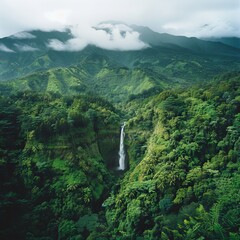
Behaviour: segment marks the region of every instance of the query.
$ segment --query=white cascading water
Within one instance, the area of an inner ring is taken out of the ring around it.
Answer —
[[[119,168],[117,169],[121,170],[125,170],[125,157],[124,142],[124,134],[125,136],[124,132],[125,122],[121,127],[120,141],[119,154]]]

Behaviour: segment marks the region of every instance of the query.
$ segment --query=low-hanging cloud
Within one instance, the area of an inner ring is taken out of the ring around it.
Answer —
[[[102,23],[95,27],[79,26],[75,26],[70,28],[73,38],[64,43],[56,39],[51,39],[48,45],[48,47],[58,51],[79,51],[83,49],[88,45],[94,45],[101,48],[111,50],[127,51],[132,50],[137,50],[149,47],[146,43],[142,42],[139,38],[139,33],[133,30],[128,26],[124,24],[120,24]]]
[[[19,51],[26,52],[38,51],[40,49],[24,44],[25,45],[15,44],[14,45]]]
[[[14,51],[3,44],[0,44],[0,51],[12,53],[10,52],[14,52]]]
[[[35,39],[36,37],[36,36],[30,33],[26,32],[19,32],[17,33],[16,33],[10,37],[13,39]]]

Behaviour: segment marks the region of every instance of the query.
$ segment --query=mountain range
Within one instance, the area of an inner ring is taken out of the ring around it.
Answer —
[[[153,88],[163,89],[178,86],[186,86],[196,82],[208,81],[214,76],[229,71],[239,70],[240,64],[240,50],[238,46],[238,38],[204,40],[155,32],[147,27],[134,25],[130,26],[115,22],[101,24],[93,30],[105,32],[110,39],[110,42],[114,42],[114,31],[118,29],[123,46],[127,41],[127,36],[138,35],[137,43],[141,42],[144,47],[132,50],[110,49],[105,49],[90,43],[80,50],[67,49],[68,43],[76,38],[71,26],[62,31],[54,31],[46,32],[39,30],[35,30],[27,32],[21,32],[11,36],[0,39],[0,80],[2,84],[22,90],[51,91],[63,94],[90,92],[94,92],[114,101],[120,101],[132,94],[136,95]],[[51,42],[58,43],[58,48],[52,46]]]

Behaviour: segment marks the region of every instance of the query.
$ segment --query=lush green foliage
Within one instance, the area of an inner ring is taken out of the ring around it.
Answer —
[[[240,196],[239,192],[240,176],[238,172],[240,165],[240,77],[239,73],[231,75],[226,75],[207,86],[191,88],[185,91],[181,90],[175,91],[166,91],[145,101],[136,112],[137,101],[129,102],[128,108],[132,109],[133,116],[128,122],[127,127],[131,169],[125,177],[118,192],[114,193],[105,201],[107,222],[112,230],[113,239],[164,239],[238,239],[240,226],[239,218],[240,214],[239,207]]]
[[[238,239],[240,225],[239,196],[240,180],[239,170],[240,148],[240,73],[231,73],[214,79],[212,83],[194,86],[188,89],[177,89],[162,91],[158,89],[152,89],[131,97],[123,110],[127,119],[126,132],[126,140],[129,163],[129,169],[122,180],[117,184],[112,171],[105,166],[114,167],[111,163],[117,156],[119,131],[119,112],[108,102],[100,98],[75,95],[74,97],[64,96],[54,93],[20,92],[0,98],[0,129],[1,133],[0,138],[1,203],[0,207],[1,217],[1,226],[0,231],[1,239],[161,239]]]
[[[108,135],[118,136],[119,118],[113,106],[100,98],[88,97],[62,97],[52,94],[38,94],[30,92],[23,92],[10,97],[0,99],[1,109],[1,119],[0,124],[1,134],[0,138],[1,146],[0,150],[1,158],[1,203],[0,207],[1,215],[1,239],[35,239],[35,237],[50,237],[54,239],[58,236],[62,239],[67,239],[75,234],[84,236],[91,230],[90,226],[84,227],[89,220],[86,216],[96,211],[103,195],[111,185],[112,180],[111,173],[107,169],[101,153],[104,144],[101,139],[105,136],[103,130],[108,127]],[[108,149],[112,149],[108,141]]]

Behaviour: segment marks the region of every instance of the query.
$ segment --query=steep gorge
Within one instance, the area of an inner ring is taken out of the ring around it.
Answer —
[[[239,137],[240,85],[239,72],[219,76],[208,84],[193,86],[188,89],[179,89],[166,90],[159,93],[153,92],[144,96],[140,94],[128,100],[125,104],[117,105],[118,109],[109,102],[98,97],[79,96],[62,96],[55,93],[17,92],[11,96],[1,98],[1,172],[1,211],[5,220],[1,220],[1,239],[38,239],[42,238],[59,239],[77,238],[82,239],[127,239],[131,238],[148,239],[184,239],[190,236],[210,238],[237,237],[238,216],[239,182]],[[125,149],[129,166],[125,172],[117,170],[119,163],[118,155],[120,140],[120,123],[124,119]],[[215,223],[218,228],[211,231],[211,225],[215,218],[211,214],[219,214]],[[225,215],[232,219],[228,223]],[[196,230],[196,226],[202,226]]]

